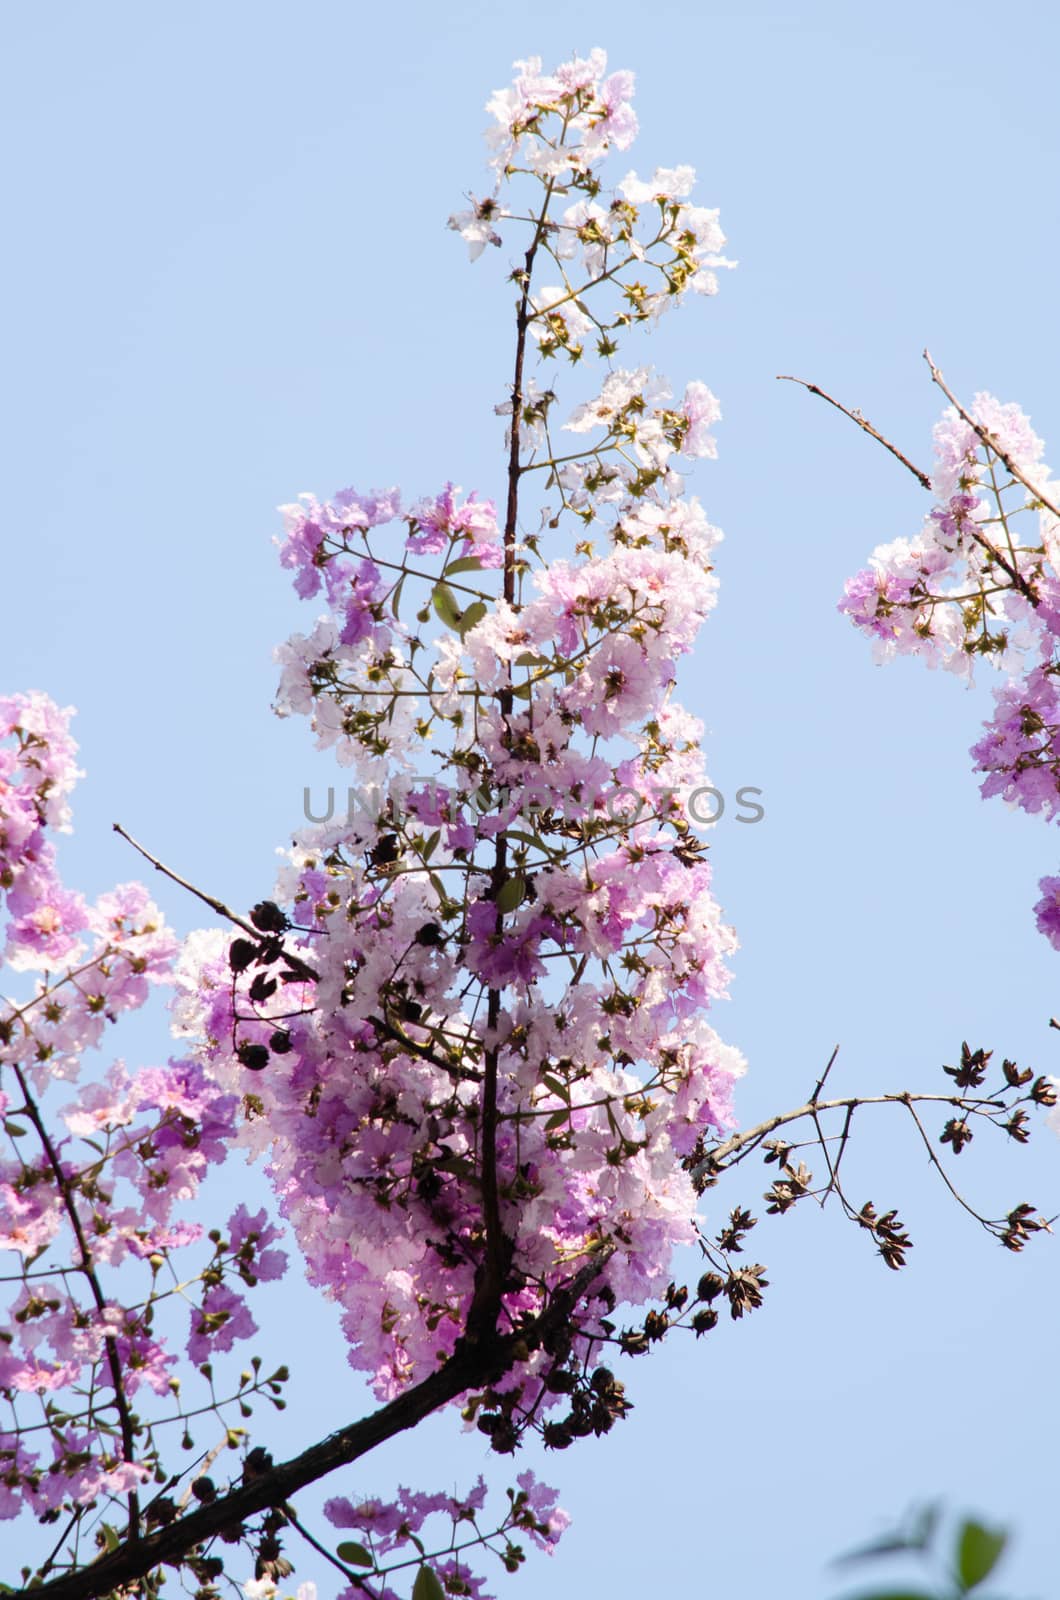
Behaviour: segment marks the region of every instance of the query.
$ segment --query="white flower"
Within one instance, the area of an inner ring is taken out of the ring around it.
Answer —
[[[686,198],[695,183],[695,169],[689,165],[682,165],[675,168],[657,168],[651,180],[646,182],[638,179],[635,171],[631,171],[619,184],[618,188],[627,200],[634,205],[640,205],[653,200],[667,201]]]

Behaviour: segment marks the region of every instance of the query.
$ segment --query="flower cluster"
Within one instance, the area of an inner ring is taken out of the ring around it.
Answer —
[[[714,900],[705,848],[681,818],[680,794],[705,780],[698,724],[672,700],[677,670],[717,597],[711,557],[719,538],[674,463],[713,455],[718,403],[704,383],[688,383],[680,403],[647,368],[615,369],[565,423],[578,448],[560,459],[550,445],[555,393],[521,378],[507,407],[516,437],[505,496],[462,498],[454,488],[408,507],[398,491],[342,494],[289,507],[281,557],[300,595],[328,603],[311,630],[281,646],[280,713],[308,715],[314,732],[377,798],[374,808],[303,832],[256,922],[258,940],[195,935],[182,956],[176,1024],[217,1084],[244,1097],[243,1145],[261,1155],[315,1282],[341,1306],[351,1361],[391,1400],[456,1352],[490,1264],[503,1257],[497,1329],[512,1334],[539,1318],[576,1272],[598,1261],[598,1277],[559,1335],[523,1358],[464,1410],[502,1450],[561,1401],[598,1366],[616,1305],[642,1305],[665,1293],[675,1247],[698,1238],[692,1158],[705,1136],[731,1122],[731,1087],[744,1065],[703,1016],[725,990],[734,937]],[[600,206],[602,158],[633,138],[632,81],[595,54],[544,77],[537,62],[521,63],[514,88],[494,97],[494,168],[503,184],[528,183],[531,248],[520,284],[519,349],[576,358],[591,327],[608,359],[622,331],[693,289],[714,289],[709,267],[722,241],[715,214],[686,204],[694,175],[686,166],[621,181],[608,208]],[[627,1405],[603,1379],[570,1424],[551,1424],[550,1440],[608,1428]],[[454,221],[477,253],[501,213],[497,199]],[[560,283],[537,287],[536,257],[549,256]],[[620,295],[620,310],[597,315],[594,291]],[[654,260],[663,278],[658,295],[638,281]],[[655,220],[640,240],[640,209]]]
[[[982,659],[1005,674],[1007,681],[995,691],[995,710],[971,751],[977,771],[985,775],[980,791],[1050,820],[1060,814],[1060,513],[1042,442],[1019,407],[980,393],[969,411],[951,405],[935,428],[934,504],[916,538],[898,540],[874,551],[870,566],[848,581],[840,609],[873,640],[877,660],[908,653],[971,680],[975,662]],[[1060,928],[1055,879],[1045,877],[1036,913],[1039,928],[1060,949]]]
[[[587,59],[577,59],[545,75],[538,57],[515,63],[519,73],[511,87],[494,94],[487,107],[495,122],[487,133],[495,179],[491,193],[450,218],[449,225],[466,239],[472,260],[503,240],[497,230],[504,219],[526,220],[505,198],[514,179],[535,177],[557,203],[556,211],[537,209],[533,218],[539,243],[552,260],[560,283],[529,287],[530,332],[545,357],[563,351],[572,361],[581,358],[586,338],[595,336],[600,354],[612,355],[616,330],[658,315],[689,289],[708,295],[717,291],[716,268],[732,265],[720,254],[725,242],[716,211],[689,203],[696,176],[693,167],[659,168],[648,181],[631,171],[614,185],[608,204],[601,204],[601,167],[612,148],[625,151],[638,133],[632,106],[634,75],[626,70],[607,74],[606,53],[595,49]],[[608,310],[584,303],[588,291],[604,289]],[[641,280],[645,271],[655,276],[655,288]]]
[[[87,924],[87,909],[79,896],[63,888],[57,876],[54,849],[45,830],[59,831],[70,826],[67,798],[77,778],[76,748],[68,732],[69,711],[61,712],[42,694],[0,698],[0,885],[9,918],[4,956],[10,964],[46,962],[59,963],[74,953]]]
[[[571,1519],[557,1504],[557,1491],[537,1481],[531,1470],[517,1476],[517,1489],[508,1489],[508,1508],[500,1525],[483,1534],[480,1523],[487,1496],[486,1484],[480,1476],[470,1493],[461,1497],[441,1493],[414,1492],[402,1487],[387,1500],[371,1497],[354,1502],[346,1497],[331,1498],[325,1505],[325,1514],[335,1527],[357,1533],[358,1540],[338,1546],[341,1554],[369,1572],[361,1582],[343,1593],[339,1600],[353,1600],[366,1589],[375,1600],[400,1600],[387,1581],[389,1574],[410,1564],[404,1554],[411,1547],[422,1557],[430,1537],[424,1528],[434,1517],[449,1522],[448,1538],[430,1558],[430,1569],[440,1580],[445,1592],[468,1595],[475,1600],[488,1600],[483,1579],[470,1571],[461,1553],[482,1544],[497,1554],[506,1570],[516,1572],[526,1557],[517,1535],[525,1534],[536,1548],[551,1555]]]

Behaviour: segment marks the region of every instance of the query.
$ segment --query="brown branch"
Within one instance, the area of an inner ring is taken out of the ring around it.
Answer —
[[[859,409],[849,409],[815,384],[794,376],[781,374],[776,376],[778,381],[791,381],[807,389],[810,393],[819,397],[840,411],[864,431],[887,449],[918,481],[924,489],[930,491],[932,486],[930,476],[917,467],[889,440],[866,419]]]
[[[460,1342],[451,1358],[422,1382],[368,1416],[338,1431],[287,1462],[272,1466],[212,1502],[78,1570],[12,1594],[9,1600],[97,1600],[137,1581],[160,1565],[178,1566],[193,1549],[220,1534],[236,1531],[253,1515],[283,1505],[299,1490],[363,1456],[385,1441],[414,1426],[465,1391],[496,1379],[570,1320],[577,1305],[605,1265],[612,1250],[600,1250],[564,1287],[555,1291],[544,1311],[527,1327],[503,1338]]]
[[[164,864],[125,830],[121,824],[115,822],[112,829],[123,838],[158,871],[182,888],[197,898],[218,914],[245,932],[253,939],[260,939],[260,932],[219,899],[200,889]]]
[[[129,834],[121,824],[113,823],[113,830],[123,838],[160,873],[201,901],[218,914],[242,930],[256,943],[263,938],[261,931],[230,908],[227,904],[198,887],[166,865]],[[320,976],[311,965],[283,948],[283,958],[292,970],[308,981],[316,981]]]
[[[825,392],[817,385],[790,375],[778,375],[778,381],[792,381],[828,402],[880,443],[915,476],[923,488],[930,491],[932,486],[930,477],[915,465],[867,420],[857,408],[850,409]],[[1060,518],[1060,512],[1023,475],[996,439],[976,422],[954,397],[931,360],[926,350],[923,355],[930,368],[933,379],[980,439],[994,452],[1012,474],[1048,509]],[[971,523],[966,525],[967,533],[1005,573],[1015,588],[1035,607],[1040,603],[1032,586],[1015,565]]]
[[[467,1322],[470,1339],[494,1336],[504,1283],[514,1246],[504,1233],[500,1209],[496,1151],[498,1123],[498,1048],[495,1043],[486,1049],[483,1059],[480,1138],[485,1252]],[[534,262],[543,233],[554,180],[548,181],[540,215],[519,276],[521,294],[516,316],[516,348],[513,381],[506,512],[503,540],[504,557],[503,586],[504,600],[513,606],[516,598],[516,559],[520,465],[520,424],[523,400],[523,377],[527,335],[530,319],[530,289]],[[495,900],[507,878],[507,835],[503,830],[497,835],[490,890]],[[488,991],[487,1026],[494,1034],[500,1019],[501,991],[492,987]],[[499,709],[507,727],[515,699],[510,684],[499,693]],[[498,909],[494,926],[498,937],[503,936],[503,914]]]
[[[754,1126],[733,1135],[708,1153],[692,1170],[693,1179],[707,1172],[715,1174],[722,1169],[719,1164],[732,1154],[739,1158],[777,1128],[805,1117],[813,1117],[818,1113],[835,1109],[855,1110],[863,1106],[878,1104],[894,1104],[908,1107],[913,1103],[933,1103],[950,1105],[958,1109],[969,1109],[970,1102],[952,1094],[898,1092],[871,1096],[848,1096],[823,1101],[812,1098],[801,1106],[773,1116]],[[985,1099],[974,1103],[973,1109],[991,1108],[1002,1109],[995,1100]]]
[[[403,1050],[422,1058],[457,1080],[482,1082],[482,1074],[473,1067],[465,1066],[457,1062],[444,1060],[430,1048],[413,1040],[394,1023],[373,1013],[366,1016],[365,1020],[381,1034],[399,1044]]]
[[[963,1197],[951,1181],[936,1153],[925,1129],[913,1106],[913,1097],[906,1095],[901,1097],[905,1104],[923,1142],[930,1162],[952,1196],[969,1215],[988,1231],[997,1233],[997,1227],[974,1209]]]
[[[339,1572],[354,1587],[370,1595],[372,1592],[363,1573],[356,1572],[345,1564],[313,1535],[300,1520],[291,1506],[286,1503],[281,1508],[287,1520],[315,1551]]]
[[[40,1139],[73,1231],[81,1257],[78,1267],[89,1285],[98,1313],[102,1316],[106,1313],[107,1301],[95,1270],[83,1226],[74,1201],[71,1183],[63,1169],[57,1150],[48,1132],[22,1069],[18,1062],[10,1062],[25,1102],[23,1109]],[[113,1335],[104,1335],[104,1343],[120,1426],[124,1459],[128,1464],[136,1461],[135,1440],[132,1418],[124,1388],[122,1369],[116,1341]],[[139,1495],[131,1489],[128,1496],[130,1539],[135,1542],[140,1538]]]
[[[839,1053],[838,1043],[834,1048],[821,1076],[816,1085],[811,1098],[811,1103],[816,1105],[819,1100],[821,1092]]]

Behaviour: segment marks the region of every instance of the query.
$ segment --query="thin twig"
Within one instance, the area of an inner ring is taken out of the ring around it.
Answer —
[[[949,1178],[938,1157],[919,1117],[914,1108],[911,1096],[906,1095],[901,1097],[915,1124],[925,1147],[930,1162],[957,1203],[981,1225],[989,1231],[994,1232],[995,1228],[992,1223],[981,1215],[965,1200]]]
[[[859,409],[850,409],[827,393],[817,385],[791,375],[781,374],[777,376],[778,381],[791,381],[804,387],[812,394],[821,398],[840,411],[884,447],[913,474],[924,489],[930,491],[932,486],[930,476],[917,467],[889,440],[866,419]]]
[[[351,1569],[321,1543],[315,1537],[300,1521],[290,1504],[285,1502],[280,1508],[289,1522],[296,1530],[318,1553],[355,1586],[369,1594],[372,1592],[365,1578]]]
[[[911,463],[905,455],[867,420],[858,409],[848,408],[814,384],[790,375],[778,375],[779,381],[793,381],[828,402],[880,443],[913,474],[924,488],[930,491],[932,486],[929,476]],[[925,350],[924,355],[931,369],[934,379],[977,435],[999,458],[1019,481],[1054,514],[1060,514],[1022,474],[992,435],[976,423],[953,396]],[[1014,563],[983,535],[971,521],[963,529],[1005,573],[1015,588],[1035,607],[1040,603],[1036,592]]]
[[[119,823],[113,823],[113,830],[126,840],[158,871],[246,933],[255,943],[262,939],[262,932],[219,899],[202,890],[163,863],[132,836]],[[284,948],[283,959],[292,970],[308,981],[316,981],[320,975],[311,965]]]
[[[839,1053],[839,1043],[834,1048],[826,1066],[810,1098],[812,1104],[817,1105],[821,1092]]]
[[[115,822],[112,829],[134,847],[154,868],[176,884],[197,898],[218,914],[238,927],[255,940],[260,939],[260,932],[250,923],[235,912],[221,900],[200,889],[166,865],[141,844],[120,824]]]
[[[106,1314],[107,1302],[95,1268],[85,1232],[73,1195],[73,1179],[68,1178],[19,1062],[11,1062],[11,1068],[24,1098],[22,1113],[32,1122],[45,1153],[75,1237],[81,1259],[78,1265],[88,1284],[100,1317]],[[116,1340],[113,1334],[105,1334],[103,1342],[119,1420],[124,1460],[130,1464],[136,1464],[135,1433]],[[128,1493],[129,1523],[128,1538],[134,1545],[140,1538],[140,1504],[138,1491],[131,1488]]]
[[[957,1109],[969,1109],[969,1102],[952,1094],[902,1092],[867,1096],[849,1096],[823,1101],[811,1100],[796,1108],[773,1116],[754,1126],[733,1135],[708,1153],[692,1170],[693,1179],[708,1172],[715,1176],[720,1169],[719,1164],[731,1155],[742,1156],[747,1146],[759,1143],[770,1133],[787,1124],[820,1112],[836,1109],[854,1109],[873,1104],[892,1104],[908,1106],[912,1103],[932,1103],[950,1105]],[[986,1099],[975,1103],[974,1109],[997,1106],[997,1102]]]

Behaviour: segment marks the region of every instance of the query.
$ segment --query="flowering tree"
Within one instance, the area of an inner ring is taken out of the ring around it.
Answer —
[[[39,693],[0,701],[0,882],[6,898],[8,966],[36,980],[0,1012],[1,1108],[10,1149],[0,1169],[0,1243],[16,1263],[1,1361],[0,1516],[37,1519],[49,1535],[40,1559],[15,1554],[8,1587],[55,1599],[158,1592],[166,1566],[180,1569],[206,1600],[227,1575],[253,1600],[276,1593],[303,1538],[343,1574],[344,1594],[483,1594],[465,1551],[477,1545],[517,1568],[526,1539],[550,1552],[567,1523],[554,1491],[524,1471],[490,1516],[482,1479],[464,1496],[402,1491],[390,1502],[329,1500],[337,1542],[305,1526],[291,1498],[448,1404],[502,1456],[533,1431],[554,1451],[610,1430],[631,1405],[612,1366],[681,1330],[699,1335],[760,1305],[765,1269],[738,1259],[755,1219],[739,1202],[708,1230],[699,1197],[754,1152],[774,1167],[767,1211],[832,1196],[895,1268],[910,1244],[896,1213],[849,1201],[841,1174],[856,1116],[870,1103],[895,1105],[945,1176],[925,1115],[942,1112],[942,1141],[958,1154],[977,1120],[1025,1140],[1028,1104],[1052,1104],[1052,1087],[1007,1061],[989,1089],[990,1052],[966,1047],[938,1093],[826,1098],[829,1063],[803,1104],[735,1132],[730,1092],[745,1063],[708,1022],[735,940],[713,897],[706,845],[688,819],[686,800],[705,779],[699,725],[672,698],[677,669],[716,598],[710,554],[719,539],[677,466],[714,453],[715,396],[696,380],[679,397],[648,369],[614,366],[621,341],[693,292],[713,295],[724,242],[716,212],[690,203],[694,172],[684,165],[603,188],[602,165],[634,139],[633,79],[594,53],[545,75],[533,60],[490,103],[493,189],[450,222],[477,255],[519,237],[505,481],[499,502],[448,485],[427,499],[349,489],[287,508],[281,559],[302,598],[327,607],[311,629],[281,646],[280,714],[301,714],[353,778],[346,811],[301,833],[271,895],[243,916],[198,889],[220,924],[178,946],[142,888],[126,884],[91,907],[61,884],[53,847],[77,773],[67,717]],[[256,1332],[247,1293],[285,1270],[284,1227],[320,1291],[339,1305],[351,1365],[367,1374],[379,1407],[283,1463],[243,1428],[256,1399],[282,1405],[287,1369],[222,1378],[227,1353]],[[180,1060],[131,1072],[120,1064],[77,1081],[82,1057],[157,983],[171,984]],[[186,1215],[209,1169],[240,1150],[265,1160],[276,1210],[238,1208],[208,1232]],[[606,364],[563,421],[555,390],[528,372],[535,350],[541,367]],[[981,1224],[1014,1251],[1042,1224],[1030,1205]],[[696,1251],[693,1291],[674,1278],[681,1248]],[[800,1152],[817,1146],[825,1167],[816,1183]]]

